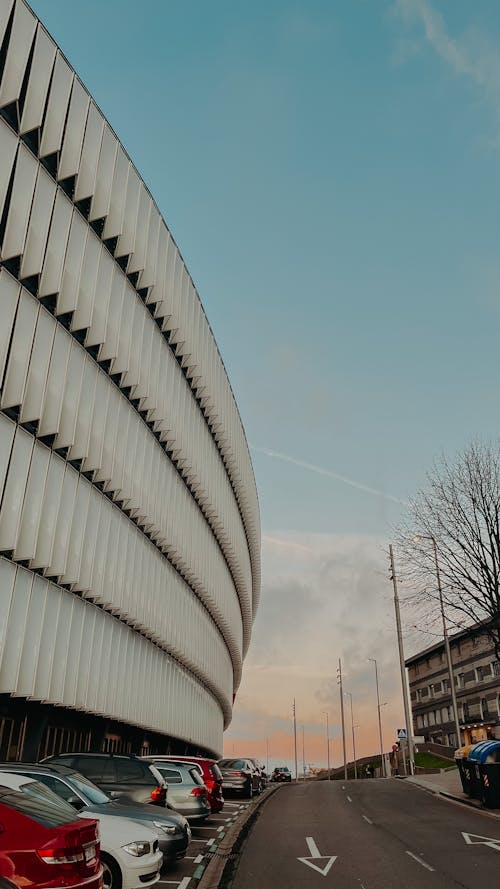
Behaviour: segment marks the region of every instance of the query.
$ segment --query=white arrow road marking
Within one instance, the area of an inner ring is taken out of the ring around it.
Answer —
[[[474,834],[462,832],[462,835],[466,843],[470,845],[483,844],[495,850],[500,852],[500,839],[496,839]]]
[[[320,873],[321,875],[326,876],[338,856],[322,856],[313,838],[311,837],[306,837],[305,839],[310,853],[310,857],[299,857],[298,860]],[[326,862],[323,867],[318,866],[320,861]]]

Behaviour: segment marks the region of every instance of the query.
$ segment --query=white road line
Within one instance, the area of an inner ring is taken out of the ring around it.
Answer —
[[[362,816],[365,821],[370,824],[373,824],[373,821],[367,816],[363,814]]]
[[[349,796],[347,796],[347,799],[350,804],[352,801],[351,797]]]
[[[432,872],[434,871],[434,868],[432,867],[416,855],[410,851],[406,850],[406,854],[407,854],[424,867],[428,870]]]
[[[343,785],[342,788],[342,790],[345,790],[345,785]]]
[[[319,850],[313,838],[311,837],[305,837],[309,849],[311,857],[321,857]]]
[[[196,838],[191,838],[190,842],[193,843],[201,843],[205,844],[206,843],[206,839]]]
[[[178,885],[178,889],[186,889],[186,888],[189,884],[191,880],[191,876],[187,876],[183,878],[183,879]]]
[[[196,825],[196,830],[211,830],[212,828],[212,826],[210,826]]]
[[[219,833],[223,831],[225,829],[223,824],[222,826],[221,824],[221,826],[217,828],[217,832]]]
[[[206,841],[206,845],[210,845],[215,842],[217,838],[215,837],[211,837]]]
[[[194,859],[194,863],[197,864],[201,863],[203,861],[204,857],[202,854],[200,854]]]

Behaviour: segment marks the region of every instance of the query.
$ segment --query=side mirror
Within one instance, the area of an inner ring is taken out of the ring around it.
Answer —
[[[85,804],[81,798],[76,795],[74,795],[67,798],[67,802],[75,809],[79,811],[85,807]]]

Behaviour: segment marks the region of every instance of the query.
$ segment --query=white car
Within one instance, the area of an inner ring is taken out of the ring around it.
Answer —
[[[102,815],[96,816],[90,812],[78,813],[78,817],[94,819],[98,818],[100,826],[100,856],[103,869],[103,889],[146,889],[158,882],[163,858],[156,834],[143,825],[129,819],[116,816]],[[42,802],[50,803],[68,814],[73,822],[77,816],[72,807],[44,785],[25,776],[2,771],[0,775],[0,785],[19,790],[32,797],[36,797]]]
[[[103,867],[103,889],[140,889],[154,885],[159,879],[161,866],[163,862],[163,854],[160,850],[157,836],[148,828],[130,819],[102,814],[96,815],[90,812],[79,812],[79,817],[93,819],[97,817],[100,824],[101,863]]]

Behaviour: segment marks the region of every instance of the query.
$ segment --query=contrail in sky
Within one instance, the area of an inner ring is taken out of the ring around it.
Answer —
[[[291,464],[296,466],[336,480],[357,489],[374,495],[379,496],[396,503],[407,506],[407,502],[392,495],[359,482],[339,474],[335,472],[301,460],[295,458],[286,454],[266,448],[250,445],[251,449],[256,452]]]

